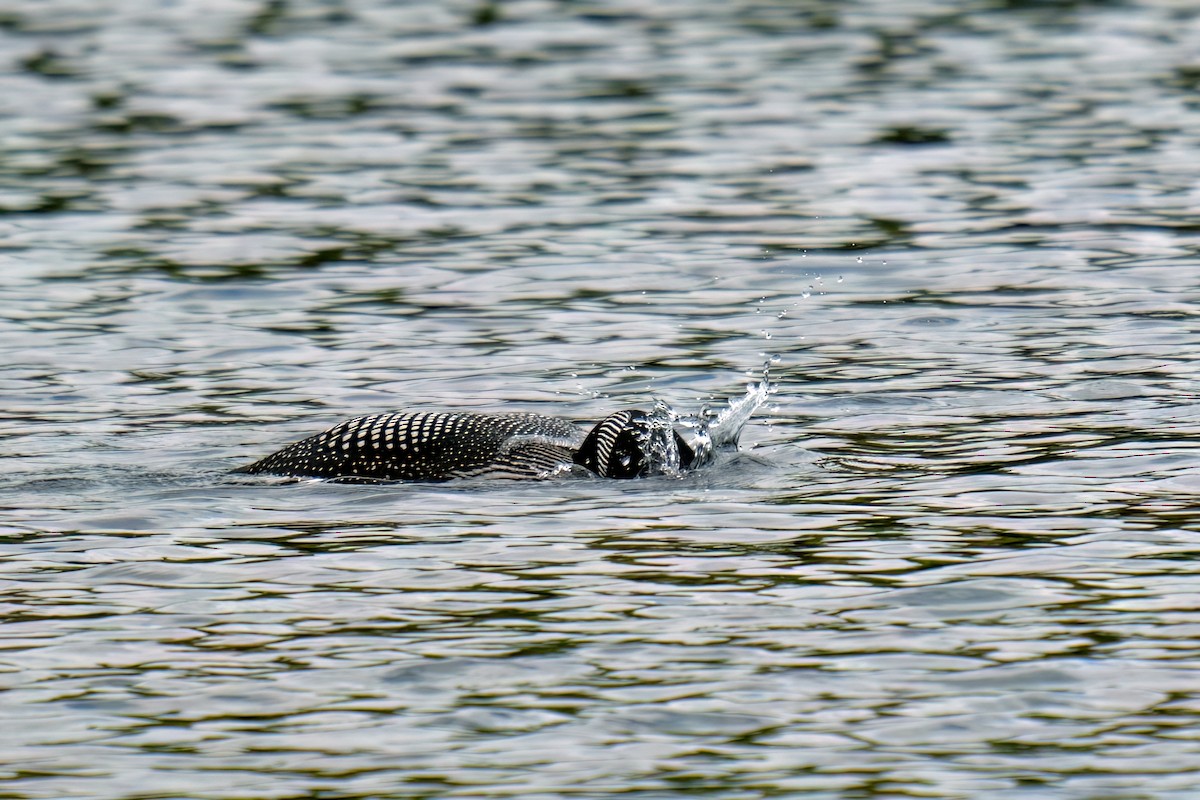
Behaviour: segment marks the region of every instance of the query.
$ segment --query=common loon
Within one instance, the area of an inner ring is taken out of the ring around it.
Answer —
[[[564,419],[527,413],[494,414],[446,412],[385,413],[354,418],[284,448],[234,472],[332,479],[341,482],[409,481],[436,482],[468,477],[541,478],[581,465],[600,477],[633,478],[648,474],[651,468],[643,446],[650,434],[649,415],[639,410],[622,410],[603,419],[587,433]],[[673,432],[681,469],[691,465],[696,454],[677,432]]]

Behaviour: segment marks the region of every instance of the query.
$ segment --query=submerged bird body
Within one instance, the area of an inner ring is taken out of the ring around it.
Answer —
[[[451,412],[386,413],[355,418],[290,445],[254,463],[236,470],[241,473],[323,478],[347,482],[405,481],[441,481],[471,477],[544,478],[580,465],[603,477],[630,478],[647,473],[647,461],[643,445],[649,425],[644,412],[620,411],[602,420],[587,434],[567,420],[528,413],[494,414]],[[692,450],[674,433],[682,467],[691,462]]]
[[[491,474],[514,477],[537,477],[571,465],[573,453],[584,435],[574,424],[556,418],[530,414],[494,414],[421,412],[380,414],[353,418],[318,434],[292,444],[238,471],[248,473],[370,481],[440,481]]]

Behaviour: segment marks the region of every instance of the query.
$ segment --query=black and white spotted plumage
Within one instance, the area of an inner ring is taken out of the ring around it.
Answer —
[[[478,476],[524,478],[543,477],[571,466],[583,433],[574,425],[562,419],[526,413],[498,414],[421,412],[413,413],[388,413],[354,418],[318,434],[292,444],[237,471],[245,473],[334,479],[346,482],[393,481],[439,481]]]
[[[470,477],[542,478],[567,470],[576,463],[605,478],[634,478],[648,473],[644,446],[648,424],[644,411],[620,411],[602,420],[586,435],[572,423],[562,419],[526,413],[494,414],[443,412],[387,413],[350,419],[316,435],[294,443],[254,463],[236,470],[240,473],[322,478],[346,482],[402,481],[441,481]],[[675,433],[682,468],[691,465],[693,450]]]

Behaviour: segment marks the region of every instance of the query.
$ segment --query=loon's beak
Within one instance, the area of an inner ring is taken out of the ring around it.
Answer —
[[[679,464],[681,469],[687,469],[691,467],[695,459],[695,451],[683,438],[678,431],[673,431],[675,441],[679,454]]]

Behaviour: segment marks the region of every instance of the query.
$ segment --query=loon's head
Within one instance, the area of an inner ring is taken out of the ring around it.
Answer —
[[[651,429],[645,412],[634,410],[625,410],[613,414],[603,419],[593,427],[574,456],[574,462],[603,477],[612,478],[636,478],[646,474],[649,468],[642,444]],[[679,452],[679,467],[685,469],[690,467],[695,457],[694,451],[677,432],[673,432],[674,440]]]

